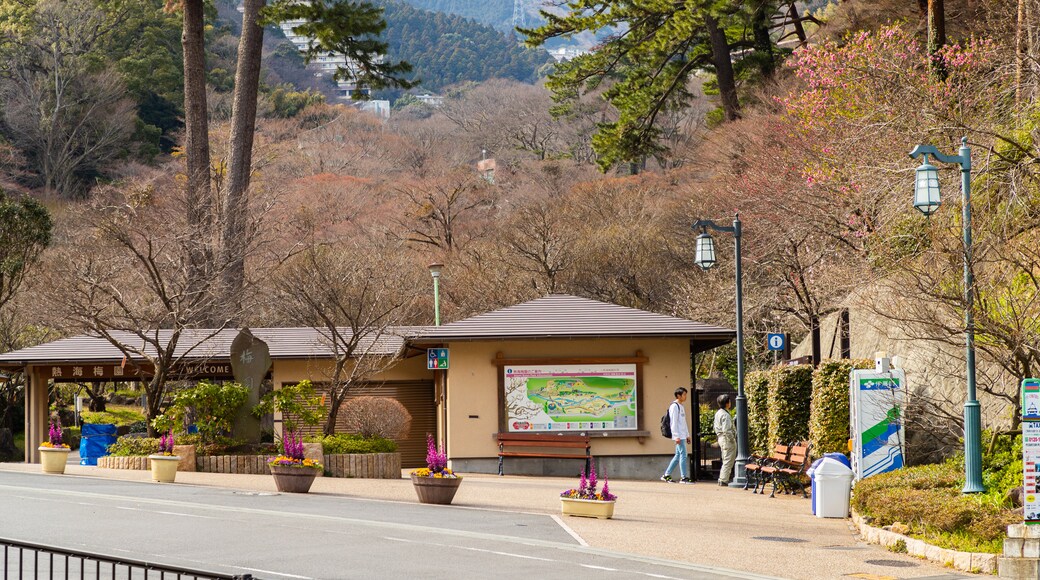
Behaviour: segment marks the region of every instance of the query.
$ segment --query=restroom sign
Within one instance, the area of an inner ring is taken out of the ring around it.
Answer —
[[[430,348],[428,351],[428,370],[434,370],[449,369],[449,349],[445,348]]]

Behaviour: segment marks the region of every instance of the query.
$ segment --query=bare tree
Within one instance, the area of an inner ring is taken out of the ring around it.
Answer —
[[[178,187],[152,179],[103,189],[89,206],[80,212],[65,233],[69,240],[54,253],[46,277],[51,289],[43,298],[58,325],[69,331],[86,332],[102,337],[122,352],[133,365],[142,360],[147,400],[146,413],[149,421],[159,415],[169,381],[189,370],[187,360],[200,344],[227,326],[231,320],[225,320],[202,332],[195,327],[202,314],[225,310],[215,289],[219,283],[220,271],[215,269],[204,276],[190,264],[196,247],[195,224],[188,223],[184,196],[178,194]]]
[[[85,0],[62,2],[47,0],[36,7],[30,32],[24,36],[10,38],[17,48],[9,56],[3,90],[4,107],[3,118],[12,142],[27,154],[40,173],[40,180],[47,191],[66,197],[82,193],[86,180],[104,170],[107,164],[122,152],[133,129],[135,109],[118,74],[110,70],[97,70],[89,54],[112,24],[105,14]]]
[[[290,321],[317,328],[323,342],[333,354],[334,362],[327,376],[329,407],[324,432],[332,435],[335,431],[340,407],[352,390],[396,363],[402,353],[386,354],[387,344],[403,344],[401,337],[393,335],[394,327],[413,317],[418,298],[414,290],[422,273],[399,244],[384,245],[358,242],[329,245],[314,242],[282,267],[276,274],[274,296]]]

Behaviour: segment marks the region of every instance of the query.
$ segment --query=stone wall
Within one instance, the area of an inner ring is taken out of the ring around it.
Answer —
[[[962,552],[938,547],[927,543],[922,540],[916,539],[891,531],[871,526],[859,514],[853,513],[852,518],[859,530],[862,538],[868,542],[903,551],[910,555],[919,557],[966,572],[993,574],[997,571],[997,555],[971,552]]]
[[[401,479],[401,457],[399,453],[381,453],[379,454],[351,454],[323,455],[326,474],[335,477],[382,479]],[[249,456],[233,455],[196,457],[195,470],[202,472],[236,474],[269,474],[268,457],[263,455]],[[112,469],[130,469],[145,470],[149,469],[148,459],[144,456],[123,457],[105,456],[98,459],[98,467]]]

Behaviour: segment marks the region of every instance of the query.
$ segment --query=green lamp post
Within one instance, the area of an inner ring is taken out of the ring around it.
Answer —
[[[747,400],[744,389],[744,355],[743,332],[742,279],[741,248],[741,224],[738,213],[734,219],[732,227],[721,226],[710,220],[698,220],[691,226],[695,231],[699,229],[701,233],[696,239],[694,263],[704,270],[708,270],[716,264],[716,255],[714,241],[708,230],[733,233],[735,241],[736,317],[737,367],[736,425],[737,435],[737,455],[735,459],[733,478],[729,487],[744,487],[746,483],[746,465],[749,458]]]
[[[941,154],[933,145],[918,145],[909,153],[912,158],[923,158],[922,165],[916,169],[914,207],[927,216],[937,211],[941,203],[938,169],[929,163],[929,156],[940,162],[950,164],[955,163],[960,165],[961,175],[963,237],[964,250],[963,299],[965,327],[967,382],[967,396],[964,408],[965,484],[962,493],[977,493],[986,491],[982,479],[981,436],[981,410],[976,394],[976,374],[973,313],[974,301],[973,293],[971,212],[970,197],[970,173],[971,167],[970,150],[964,136],[957,156]]]
[[[440,326],[439,292],[439,279],[441,271],[443,268],[443,264],[437,263],[433,263],[428,266],[433,280],[434,301],[435,319],[435,326]]]

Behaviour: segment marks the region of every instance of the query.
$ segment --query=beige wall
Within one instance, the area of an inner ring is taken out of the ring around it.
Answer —
[[[615,437],[594,439],[592,450],[593,455],[637,455],[674,453],[674,445],[659,434],[659,421],[678,386],[690,387],[690,364],[689,339],[684,339],[598,340],[550,340],[495,342],[456,342],[448,344],[450,351],[450,367],[447,372],[448,450],[451,458],[496,457],[498,452],[494,436],[499,430],[499,368],[493,361],[499,351],[506,359],[531,358],[632,357],[639,351],[649,360],[642,367],[642,399],[640,431],[650,432],[646,437]],[[687,415],[689,420],[690,410],[687,402]]]

